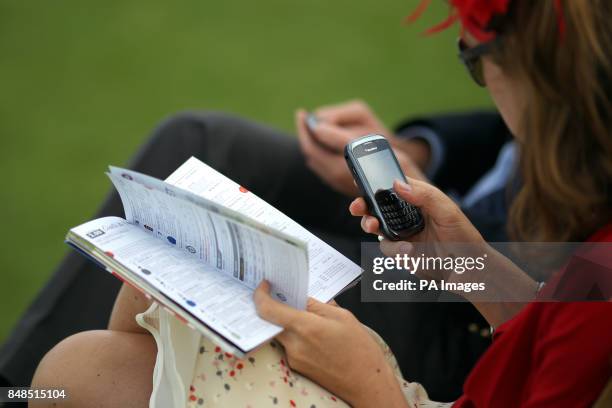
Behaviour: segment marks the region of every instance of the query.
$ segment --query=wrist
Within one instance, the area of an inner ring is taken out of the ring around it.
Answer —
[[[396,136],[389,138],[391,146],[398,150],[399,150],[408,155],[421,171],[427,169],[430,164],[431,158],[431,148],[428,142],[420,138],[406,139]]]
[[[474,292],[464,295],[464,298],[475,306],[492,327],[497,327],[509,320],[522,310],[524,306],[535,298],[540,284],[530,277],[515,264],[502,254],[493,250],[488,253],[487,267],[476,275],[476,280],[485,284],[486,292]]]

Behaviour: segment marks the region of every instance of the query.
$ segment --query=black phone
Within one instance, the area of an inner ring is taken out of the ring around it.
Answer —
[[[305,122],[306,128],[312,140],[320,147],[333,154],[337,155],[341,153],[339,149],[333,148],[321,141],[319,137],[316,136],[316,128],[320,122],[322,124],[322,120],[312,113],[308,113]]]
[[[307,128],[309,132],[313,133],[317,132],[314,130],[320,121],[318,117],[314,114],[312,113],[308,113],[305,122]]]
[[[393,189],[393,182],[397,179],[406,181],[398,161],[390,145],[384,136],[372,134],[354,140],[345,146],[345,158],[356,182],[368,205],[370,212],[379,220],[381,232],[389,239],[395,241],[407,238],[421,231],[424,227],[424,219],[419,209],[403,200]]]

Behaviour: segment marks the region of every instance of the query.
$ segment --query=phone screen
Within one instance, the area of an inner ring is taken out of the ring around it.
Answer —
[[[373,193],[375,193],[382,189],[392,189],[394,180],[398,179],[402,181],[406,179],[393,158],[391,149],[384,149],[371,154],[366,155],[356,158],[365,174],[368,183]]]

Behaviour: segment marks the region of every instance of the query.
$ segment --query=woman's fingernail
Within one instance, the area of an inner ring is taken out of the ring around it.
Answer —
[[[395,183],[396,187],[406,192],[411,192],[412,190],[412,186],[409,184],[405,182],[400,180],[396,180]]]
[[[371,227],[371,222],[368,217],[367,219],[366,217],[365,221],[365,225],[367,232],[371,232],[370,233],[374,232]]]

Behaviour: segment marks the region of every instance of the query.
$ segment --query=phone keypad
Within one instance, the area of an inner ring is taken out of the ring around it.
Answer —
[[[376,199],[385,221],[392,230],[399,231],[413,227],[421,223],[422,217],[419,210],[414,206],[408,203],[401,198],[392,190],[384,190],[386,191],[381,191],[376,194]]]

